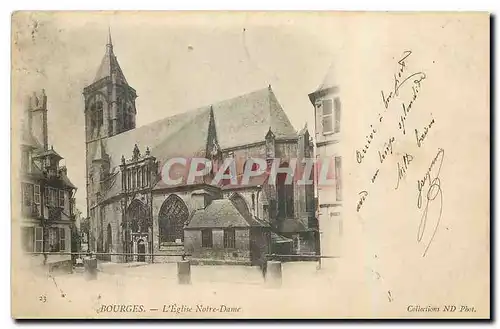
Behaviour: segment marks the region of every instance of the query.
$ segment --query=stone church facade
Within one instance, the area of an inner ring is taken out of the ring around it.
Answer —
[[[248,185],[234,184],[224,181],[216,185],[208,183],[215,173],[211,172],[193,182],[168,185],[162,179],[162,168],[169,159],[179,157],[189,159],[198,157],[210,159],[214,163],[221,163],[228,158],[234,158],[239,178],[251,158],[269,159],[278,158],[284,166],[292,160],[313,156],[313,146],[307,127],[297,132],[292,126],[270,86],[253,92],[163,119],[141,127],[136,127],[136,117],[140,112],[135,103],[137,95],[135,90],[128,82],[118,63],[110,36],[106,51],[93,82],[84,88],[85,112],[86,173],[87,209],[91,222],[90,249],[105,253],[134,253],[134,256],[112,255],[104,258],[117,262],[136,261],[159,262],[172,260],[164,254],[177,254],[186,252],[202,259],[226,262],[237,261],[253,264],[262,260],[266,253],[273,252],[275,243],[290,241],[290,253],[311,255],[318,252],[319,238],[314,202],[314,186],[294,184],[270,183],[268,177],[253,179]]]

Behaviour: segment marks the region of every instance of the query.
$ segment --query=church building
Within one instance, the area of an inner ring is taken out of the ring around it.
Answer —
[[[127,81],[115,55],[110,35],[106,51],[93,82],[84,89],[85,111],[86,175],[87,208],[91,221],[90,249],[110,254],[108,260],[116,262],[138,261],[153,262],[172,261],[166,254],[189,253],[193,259],[223,263],[257,264],[278,245],[290,245],[288,253],[310,255],[318,253],[318,228],[315,212],[313,185],[288,184],[279,174],[276,182],[269,182],[269,175],[250,180],[249,184],[234,184],[225,180],[218,184],[210,184],[214,171],[189,183],[169,185],[162,179],[162,169],[168,160],[177,157],[188,159],[197,157],[209,159],[215,163],[223,163],[226,158],[234,158],[239,178],[246,166],[252,165],[250,158],[280,159],[280,166],[287,166],[293,158],[299,160],[313,156],[313,146],[307,127],[299,131],[293,128],[270,85],[249,93],[156,121],[141,127],[136,127],[136,116],[141,114],[136,105],[137,92]],[[132,256],[111,255],[113,253],[134,253]]]

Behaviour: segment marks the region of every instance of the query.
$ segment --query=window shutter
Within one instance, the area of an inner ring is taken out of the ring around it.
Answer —
[[[35,252],[42,252],[43,250],[43,228],[41,227],[35,227]]]
[[[59,247],[59,251],[64,251],[66,250],[65,241],[65,230],[64,228],[60,228],[59,231],[59,239],[60,243]]]
[[[332,115],[333,107],[333,103],[331,99],[327,99],[322,101],[322,121],[323,133],[329,133],[333,131],[333,124]]]
[[[34,203],[36,204],[40,204],[40,185],[34,185]]]
[[[59,207],[63,207],[64,209],[64,203],[65,191],[61,189],[60,191],[59,189]]]
[[[332,110],[333,106],[332,101],[331,99],[325,99],[327,100],[323,100],[323,116],[326,115],[330,115],[332,114]]]
[[[341,103],[339,98],[337,96],[334,100],[334,109],[335,123],[334,132],[336,133],[340,132],[340,126],[341,108]]]

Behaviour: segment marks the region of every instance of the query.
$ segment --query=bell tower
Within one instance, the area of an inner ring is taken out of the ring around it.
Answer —
[[[137,97],[135,89],[129,85],[115,55],[110,30],[105,52],[92,83],[84,88],[83,93],[84,98],[86,155],[86,176],[87,212],[93,221],[96,217],[96,207],[99,203],[101,191],[101,182],[109,171],[109,161],[107,157],[106,140],[113,136],[132,129],[136,128],[136,108],[135,101]]]
[[[93,82],[88,86],[84,88],[83,94],[85,99],[86,139],[87,143],[104,138],[110,137],[115,135],[135,128],[136,122],[136,113],[135,100],[137,97],[135,89],[129,85],[122,71],[114,52],[112,43],[111,34],[109,33],[106,51]]]

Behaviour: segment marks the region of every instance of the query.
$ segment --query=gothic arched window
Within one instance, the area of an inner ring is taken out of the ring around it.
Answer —
[[[171,243],[177,240],[183,241],[184,237],[184,225],[188,219],[189,212],[187,207],[181,198],[176,195],[170,195],[164,202],[161,207],[159,214],[159,221],[160,243]]]
[[[92,129],[98,128],[97,129],[99,130],[103,124],[104,120],[103,113],[103,109],[105,101],[104,96],[100,94],[96,94],[90,103],[90,122]]]
[[[276,180],[277,193],[278,211],[278,218],[280,219],[289,218],[294,216],[294,199],[293,192],[294,194],[293,185],[293,179],[289,179],[289,181],[286,180],[289,174],[282,172],[277,175]],[[288,168],[288,163],[283,163],[279,168]]]
[[[148,223],[149,219],[148,216],[148,212],[145,205],[141,202],[135,199],[130,205],[127,212],[127,217],[128,225],[127,229],[131,230],[133,233],[140,232],[148,232]]]

